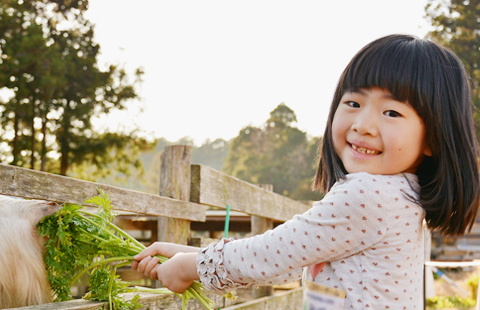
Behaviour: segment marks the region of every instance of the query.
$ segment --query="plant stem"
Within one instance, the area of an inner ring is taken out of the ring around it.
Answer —
[[[188,298],[187,300],[187,293],[186,291],[182,293],[182,305],[181,310],[185,310]]]
[[[83,233],[88,235],[95,239],[99,240],[101,242],[106,242],[108,241],[95,234],[93,234],[80,227],[77,227],[77,229],[78,229],[83,232]]]
[[[167,288],[158,288],[156,289],[152,288],[148,288],[139,286],[135,286],[135,291],[138,292],[142,292],[158,294],[174,294],[180,297],[180,294],[171,291]]]
[[[188,290],[192,295],[192,296],[200,302],[205,308],[209,310],[213,310],[212,306],[211,308],[211,303],[207,302],[202,295],[201,297],[200,295],[191,285]]]
[[[113,284],[115,279],[116,273],[116,267],[114,267],[110,277],[109,285],[108,289],[109,307],[111,308],[108,308],[113,310],[112,301],[112,292]]]
[[[70,286],[73,286],[83,273],[84,273],[90,269],[91,269],[105,263],[113,262],[118,261],[134,261],[133,256],[124,256],[122,257],[113,257],[101,260],[90,265],[86,268],[77,274],[73,280],[71,282]]]
[[[98,228],[102,231],[108,234],[113,237],[117,238],[117,236],[110,231],[105,229],[90,219],[86,217],[81,214],[79,214],[79,217],[84,220]],[[94,216],[99,217],[95,215],[85,211],[80,211],[79,209],[79,212],[88,214]],[[99,218],[103,220],[101,217]]]
[[[120,234],[129,240],[136,245],[141,248],[141,250],[145,249],[147,247],[144,245],[134,238],[133,238],[128,234],[125,232],[120,228],[114,224],[95,214],[85,211],[79,210],[79,212],[83,214],[87,214],[103,221],[108,225],[115,230]],[[92,221],[91,221],[92,223],[94,222]],[[99,226],[97,225],[96,225],[97,227]]]
[[[128,240],[132,241],[135,245],[129,245],[130,248],[134,249],[137,254],[143,250],[145,246],[124,232],[119,230],[121,229],[107,221],[95,214],[90,213],[85,211],[79,211],[80,212],[93,216],[103,221],[116,230],[121,234],[128,237]],[[101,227],[99,224],[80,214],[79,215],[80,217],[92,225],[93,225],[102,231],[107,233],[110,237],[120,241],[124,244],[126,244],[125,240],[118,236],[114,234],[110,231]],[[98,236],[83,229],[79,228],[85,233],[103,242],[109,242],[102,238],[98,237]]]

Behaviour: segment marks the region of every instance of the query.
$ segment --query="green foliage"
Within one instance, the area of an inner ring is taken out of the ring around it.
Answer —
[[[467,284],[470,289],[472,299],[477,300],[478,289],[479,281],[479,275],[477,274],[472,274],[467,280]]]
[[[97,204],[100,208],[98,214],[89,218],[85,217],[79,209],[80,205],[66,205],[56,214],[46,218],[39,223],[38,228],[40,235],[50,238],[45,243],[45,253],[44,257],[50,282],[57,301],[71,300],[70,286],[88,269],[92,269],[92,276],[89,282],[91,291],[85,298],[103,301],[110,301],[115,309],[122,309],[131,302],[126,302],[119,294],[126,292],[128,285],[118,279],[114,272],[109,270],[116,267],[108,265],[120,261],[131,260],[131,256],[136,254],[142,249],[130,240],[115,235],[116,230],[107,225],[113,217],[107,195],[101,192],[101,195],[88,200],[87,202]],[[101,263],[95,262],[99,258]]]
[[[85,203],[91,204],[95,205],[99,207],[97,214],[97,215],[104,220],[100,222],[100,224],[102,229],[107,229],[105,224],[112,221],[114,217],[113,210],[113,208],[110,202],[109,198],[107,194],[100,190],[100,195],[92,197],[86,200]]]
[[[473,100],[476,107],[474,114],[477,138],[480,138],[480,116],[479,112],[480,104],[480,90],[479,86],[480,80],[480,25],[478,21],[480,18],[480,0],[429,0],[426,9],[426,18],[431,23],[434,28],[427,36],[450,48],[463,62],[467,71],[473,80],[474,92]]]
[[[255,184],[272,184],[275,192],[295,199],[308,200],[316,200],[320,198],[319,193],[313,193],[310,189],[311,181],[315,174],[315,163],[317,143],[316,139],[308,139],[307,134],[292,126],[296,121],[295,113],[282,103],[270,113],[270,117],[262,127],[248,126],[242,129],[237,137],[231,142],[228,156],[223,169],[226,173]]]
[[[55,216],[45,218],[38,226],[40,235],[49,237],[45,245],[45,252],[44,256],[51,286],[56,295],[56,299],[61,301],[71,299],[70,285],[70,281],[74,273],[84,269],[89,265],[88,257],[92,254],[88,253],[84,256],[85,252],[91,252],[89,247],[83,247],[80,243],[81,238],[75,238],[80,234],[76,224],[79,206],[73,205],[65,205],[61,211]],[[72,262],[75,262],[75,266],[72,266]]]
[[[140,296],[136,294],[130,301],[126,301],[124,296],[120,294],[132,291],[128,282],[121,281],[118,275],[112,275],[112,272],[108,266],[102,266],[94,269],[89,280],[90,291],[82,298],[89,300],[109,301],[110,307],[109,309],[114,309],[131,310],[138,309],[142,307],[138,300]]]
[[[13,97],[0,102],[0,120],[2,127],[2,141],[9,146],[1,149],[0,160],[12,164],[66,175],[68,171],[74,169],[84,173],[84,165],[96,168],[87,173],[91,178],[108,174],[107,166],[113,161],[124,174],[140,166],[137,156],[140,151],[151,146],[145,139],[140,137],[135,130],[131,132],[100,132],[92,127],[92,118],[108,114],[112,111],[126,109],[127,104],[138,97],[134,87],[141,82],[142,69],[136,69],[133,83],[123,68],[112,64],[107,70],[100,70],[97,59],[101,47],[94,40],[94,27],[83,15],[88,6],[88,1],[44,0],[21,1],[15,0],[0,1],[0,88],[9,89]]]
[[[111,309],[136,309],[140,307],[137,297],[130,301],[126,301],[121,293],[138,291],[138,289],[131,288],[127,282],[122,281],[116,273],[118,267],[129,264],[133,261],[133,256],[141,252],[146,247],[130,236],[112,223],[114,216],[108,195],[100,191],[100,195],[87,200],[86,203],[94,204],[99,207],[98,213],[94,214],[80,210],[81,205],[73,205],[67,204],[56,213],[43,219],[38,225],[38,231],[41,236],[48,238],[45,244],[44,259],[50,283],[55,296],[55,301],[63,301],[72,299],[70,288],[86,272],[92,274],[89,281],[90,291],[83,298],[102,301],[108,301]],[[211,309],[212,303],[204,293],[202,284],[194,282],[181,297],[185,300],[192,296],[199,300],[206,309]],[[158,255],[161,264],[168,259]]]
[[[141,155],[151,150],[154,144],[143,138],[138,137],[134,132],[130,133],[106,133],[95,136],[78,144],[79,148],[85,151],[82,155],[73,155],[71,164],[72,170],[70,176],[85,180],[94,181],[105,178],[111,174],[116,175],[120,174],[127,177],[139,178],[143,175],[145,166],[142,160]]]
[[[468,298],[464,298],[459,296],[450,297],[442,296],[436,296],[427,299],[426,302],[427,309],[445,309],[449,308],[462,309],[469,309],[477,303],[473,300]]]

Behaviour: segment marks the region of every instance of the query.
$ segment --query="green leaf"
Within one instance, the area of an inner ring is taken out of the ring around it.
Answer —
[[[80,210],[81,205],[66,204],[57,213],[43,219],[38,225],[40,235],[48,238],[45,244],[44,258],[50,283],[55,296],[55,301],[64,301],[72,299],[70,285],[78,280],[82,274],[86,272],[90,274],[89,284],[90,290],[83,298],[88,299],[109,302],[112,309],[137,309],[142,306],[138,301],[138,295],[129,302],[124,299],[123,294],[127,292],[133,292],[137,289],[129,287],[129,283],[122,281],[116,273],[117,267],[127,262],[133,261],[133,256],[141,252],[146,247],[112,223],[114,216],[108,195],[99,189],[100,195],[88,199],[85,203],[94,204],[99,207],[99,211],[95,214]],[[203,292],[203,286],[198,282],[194,282],[183,295],[187,300],[193,296],[208,309],[212,309],[213,304]],[[168,259],[160,256],[160,261],[164,262]]]

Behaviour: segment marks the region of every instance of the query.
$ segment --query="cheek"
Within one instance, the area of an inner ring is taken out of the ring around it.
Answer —
[[[383,139],[385,147],[389,149],[394,151],[395,156],[397,156],[398,160],[412,160],[416,159],[419,155],[423,153],[424,147],[424,136],[417,129],[413,130],[407,127],[402,129],[391,132],[388,134],[383,133]],[[397,134],[400,130],[404,134],[401,135]]]
[[[345,139],[346,127],[345,122],[338,121],[338,118],[335,117],[332,124],[332,130],[331,128],[332,134],[332,138],[335,149],[340,146]]]

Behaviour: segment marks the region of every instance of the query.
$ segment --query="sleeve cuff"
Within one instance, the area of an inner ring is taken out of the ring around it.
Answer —
[[[244,288],[254,286],[254,283],[250,284],[236,283],[228,277],[228,272],[223,263],[224,259],[223,254],[223,248],[226,243],[233,241],[232,237],[228,239],[223,238],[219,242],[215,242],[204,248],[199,251],[196,262],[197,266],[197,273],[203,286],[207,289],[222,295],[227,293],[227,291],[237,288],[242,287]]]

